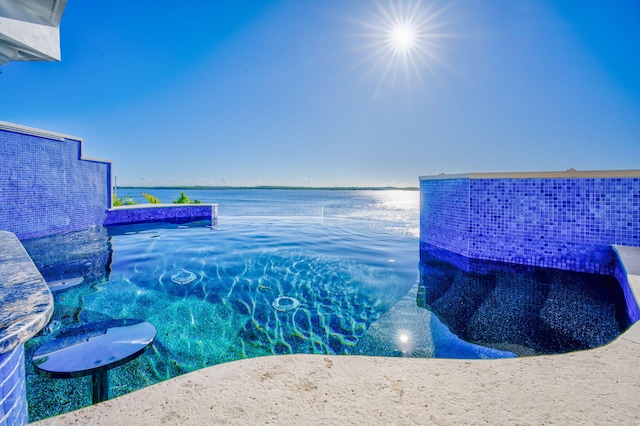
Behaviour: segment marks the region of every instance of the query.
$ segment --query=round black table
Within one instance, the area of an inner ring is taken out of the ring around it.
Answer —
[[[32,361],[37,371],[46,376],[54,378],[72,378],[92,374],[92,400],[94,404],[108,399],[109,387],[108,370],[120,366],[142,354],[145,350],[155,339],[156,329],[151,323],[145,321],[132,319],[119,319],[88,324],[65,331],[57,337],[38,348],[32,357]]]

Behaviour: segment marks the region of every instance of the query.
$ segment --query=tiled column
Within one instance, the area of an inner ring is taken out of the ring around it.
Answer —
[[[26,396],[24,359],[24,347],[22,344],[8,352],[0,355],[0,426],[23,425],[28,423],[28,414]]]

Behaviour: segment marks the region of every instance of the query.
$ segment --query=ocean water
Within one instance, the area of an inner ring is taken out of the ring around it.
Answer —
[[[146,199],[141,194],[145,192],[154,195],[164,203],[170,203],[184,192],[192,200],[198,200],[204,203],[218,203],[220,217],[233,216],[264,216],[268,217],[291,216],[342,218],[369,220],[374,224],[383,222],[385,227],[394,227],[395,231],[417,237],[419,236],[419,190],[323,190],[251,189],[204,190],[190,189],[153,189],[119,188],[116,193],[120,197],[130,196],[137,203],[147,203]]]
[[[141,357],[110,371],[110,395],[114,397],[200,368],[247,358],[292,353],[355,355],[474,358],[514,357],[513,345],[481,336],[485,346],[467,342],[451,331],[466,336],[451,316],[434,314],[426,307],[463,307],[466,299],[459,286],[442,280],[443,274],[454,277],[455,273],[420,260],[419,227],[419,192],[399,190],[184,190],[186,196],[206,203],[219,203],[219,219],[216,227],[198,223],[182,225],[160,223],[102,228],[27,241],[23,244],[54,291],[55,307],[52,323],[25,345],[28,402],[31,422],[91,404],[90,378],[50,379],[37,374],[29,361],[36,348],[68,329],[102,320],[134,318],[151,322],[157,329],[156,341]],[[179,197],[181,189],[146,190],[166,203]],[[484,318],[498,318],[490,303],[477,303]],[[118,193],[143,202],[140,190],[121,188]],[[603,311],[614,319],[607,321],[591,316],[589,320],[618,326],[607,302]],[[508,335],[494,323],[482,320],[496,330],[490,337]],[[495,294],[504,294],[503,286],[492,285],[499,290]],[[558,317],[556,303],[553,308],[554,319]]]

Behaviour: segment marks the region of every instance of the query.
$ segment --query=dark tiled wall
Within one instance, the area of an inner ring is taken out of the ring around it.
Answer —
[[[21,239],[26,239],[84,229],[101,225],[105,219],[110,200],[110,163],[91,160],[81,160],[81,141],[70,139],[58,140],[0,129],[0,229],[13,232]]]
[[[421,241],[474,258],[587,272],[610,274],[614,273],[612,244],[640,246],[640,178],[534,178],[476,179],[461,178],[445,180],[421,180]],[[468,187],[468,196],[464,195],[463,187]]]

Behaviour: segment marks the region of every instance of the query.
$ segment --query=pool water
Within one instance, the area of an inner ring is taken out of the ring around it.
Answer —
[[[28,361],[35,349],[65,329],[96,321],[125,318],[141,319],[151,322],[157,329],[156,342],[143,356],[110,372],[112,397],[173,377],[212,365],[246,358],[286,353],[339,354],[360,353],[358,347],[371,325],[417,285],[418,242],[416,237],[389,230],[388,223],[356,220],[298,217],[276,218],[236,217],[221,219],[219,226],[155,224],[123,226],[55,236],[25,242],[25,246],[48,283],[63,283],[54,293],[55,307],[51,325],[25,345]],[[57,380],[38,376],[27,361],[27,385],[31,421],[90,404],[89,378]]]
[[[110,371],[111,398],[185,373],[213,365],[253,357],[291,353],[476,358],[497,358],[545,352],[519,351],[520,345],[477,339],[472,344],[456,336],[469,337],[457,324],[455,314],[473,316],[458,309],[470,299],[449,281],[435,278],[456,271],[434,268],[440,261],[422,257],[418,239],[401,221],[314,216],[276,217],[241,216],[220,218],[218,226],[154,224],[102,228],[23,242],[48,283],[53,283],[55,308],[51,324],[25,345],[28,402],[31,422],[86,406],[91,403],[90,377],[71,379],[50,379],[36,374],[29,361],[35,349],[70,327],[103,320],[131,318],[149,321],[158,329],[155,343],[140,357]],[[440,308],[454,308],[455,315],[446,315],[446,309],[426,309],[440,301]],[[605,309],[606,323],[611,324],[612,311]]]

